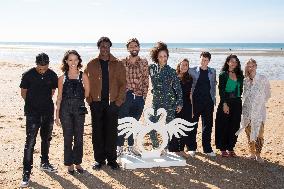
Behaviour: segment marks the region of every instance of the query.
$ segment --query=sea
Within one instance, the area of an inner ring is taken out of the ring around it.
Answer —
[[[190,67],[199,66],[199,56],[202,51],[207,51],[212,52],[212,58],[208,66],[215,68],[218,74],[219,73],[228,54],[240,53],[239,57],[243,70],[246,61],[250,58],[254,58],[258,64],[257,72],[258,72],[267,76],[269,80],[284,80],[284,43],[167,43],[170,53],[168,63],[171,67],[176,68],[177,64],[183,59],[186,58],[190,60]],[[5,61],[9,62],[27,64],[33,66],[35,61],[35,58],[38,53],[44,52],[49,55],[52,66],[60,66],[64,53],[68,50],[75,49],[81,56],[83,61],[83,65],[88,63],[89,60],[97,56],[99,52],[96,43],[58,43],[36,42],[0,42],[0,61]],[[111,52],[116,58],[123,58],[129,55],[128,54],[125,43],[112,43]],[[150,65],[152,63],[150,57],[150,50],[154,45],[154,43],[140,43],[140,56],[147,59]],[[275,50],[279,53],[274,54]]]

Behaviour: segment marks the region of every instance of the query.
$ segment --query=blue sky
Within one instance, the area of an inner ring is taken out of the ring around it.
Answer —
[[[167,42],[202,42],[200,43],[212,42],[284,42],[284,1],[278,0],[237,0],[233,1],[227,0],[199,0],[142,0],[138,1],[122,0],[0,0],[0,41],[20,41],[43,42],[96,42],[100,36],[109,36],[113,42],[123,42],[132,37],[136,37],[142,42],[155,42],[160,40]]]

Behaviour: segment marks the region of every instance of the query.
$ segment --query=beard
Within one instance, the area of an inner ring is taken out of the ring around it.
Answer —
[[[139,51],[130,51],[130,55],[133,57],[139,56],[138,55]]]

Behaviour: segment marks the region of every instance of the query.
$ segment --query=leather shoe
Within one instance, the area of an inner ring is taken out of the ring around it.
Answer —
[[[115,170],[119,170],[120,168],[117,162],[113,161],[115,162],[108,162],[108,164],[107,165],[111,167],[111,169]]]
[[[104,164],[105,166],[105,162],[96,162],[93,166],[92,168],[95,170],[100,170],[101,169]]]

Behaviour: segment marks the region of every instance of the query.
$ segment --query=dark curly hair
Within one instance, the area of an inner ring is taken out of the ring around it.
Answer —
[[[49,64],[49,59],[48,55],[44,53],[41,53],[36,56],[36,61],[35,61],[37,65],[44,66],[48,64]]]
[[[182,82],[182,83],[186,83],[192,80],[192,77],[189,75],[188,70],[187,72],[183,74],[182,78],[180,78]],[[178,63],[176,70],[177,75],[181,74],[180,73],[180,69],[181,63],[185,61],[186,62],[188,63],[188,68],[189,66],[189,60],[186,58],[184,59]]]
[[[235,72],[237,76],[243,76],[243,71],[241,70],[241,66],[240,61],[237,56],[237,55],[230,54],[228,57],[227,55],[227,57],[221,71],[223,71],[228,72],[229,70],[229,66],[228,64],[230,60],[234,58],[234,60],[235,58],[237,62],[237,66],[234,70],[234,72]]]
[[[102,37],[98,40],[97,45],[98,49],[99,48],[101,43],[104,42],[108,42],[110,45],[111,48],[112,44],[112,43],[108,37]]]
[[[211,58],[211,54],[208,52],[203,52],[200,54],[200,58],[203,57],[210,59],[209,60],[210,62]]]
[[[84,66],[80,63],[82,63],[82,61],[81,57],[77,51],[75,50],[68,50],[64,55],[64,56],[62,60],[61,69],[64,73],[65,72],[69,70],[69,66],[67,62],[67,60],[70,54],[76,55],[77,56],[79,61],[78,64],[77,68],[78,70],[82,68]]]
[[[128,40],[126,44],[127,49],[128,47],[131,42],[135,42],[138,46],[139,48],[140,46],[140,45],[139,41],[135,38],[132,38]]]
[[[168,58],[169,56],[169,51],[166,44],[162,42],[157,42],[154,47],[150,50],[150,56],[153,62],[158,63],[158,56],[159,52],[164,51],[166,51],[167,55]]]

